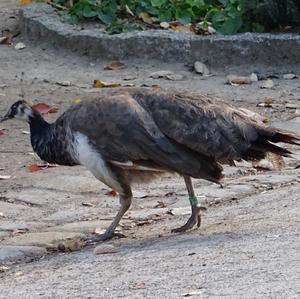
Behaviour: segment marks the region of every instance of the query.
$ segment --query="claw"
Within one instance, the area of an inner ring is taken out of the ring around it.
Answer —
[[[112,232],[114,233],[107,232],[109,233],[104,232],[106,233],[96,235],[96,236],[89,238],[85,240],[86,244],[92,244],[100,242],[103,242],[111,239],[115,237],[120,238],[126,238],[126,236],[124,234],[120,233]]]
[[[197,223],[197,227],[199,228],[201,224],[201,217],[200,213],[201,207],[197,206],[193,206],[195,207],[192,207],[192,214],[188,220],[186,224],[178,228],[172,229],[171,232],[173,233],[184,232],[190,229],[192,229]]]

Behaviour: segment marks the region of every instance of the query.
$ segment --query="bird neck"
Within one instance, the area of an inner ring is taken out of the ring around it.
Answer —
[[[31,136],[31,142],[33,149],[41,159],[49,163],[56,164],[72,166],[73,165],[77,165],[76,159],[70,154],[69,149],[69,141],[67,137],[66,129],[62,127],[58,129],[56,122],[50,124],[46,121],[43,118],[38,112],[34,111],[32,116],[29,117],[29,121]]]

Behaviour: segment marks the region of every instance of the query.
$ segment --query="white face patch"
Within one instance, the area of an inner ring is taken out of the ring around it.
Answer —
[[[29,121],[29,117],[32,117],[33,116],[33,112],[32,112],[31,108],[28,107],[24,105],[25,106],[21,106],[17,107],[17,113],[15,114],[15,118],[21,120],[27,121],[27,122]]]
[[[108,166],[107,166],[100,153],[97,152],[88,141],[88,137],[81,133],[77,132],[75,135],[76,143],[74,148],[77,153],[79,163],[87,168],[95,177],[101,181],[121,194],[123,193],[123,189]]]

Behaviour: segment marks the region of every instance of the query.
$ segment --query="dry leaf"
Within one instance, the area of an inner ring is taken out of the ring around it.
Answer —
[[[113,197],[117,196],[117,192],[114,190],[113,190],[106,192],[105,195],[113,196]]]
[[[126,65],[123,63],[119,61],[114,61],[108,65],[107,65],[103,68],[106,70],[118,70],[126,68]]]
[[[71,252],[80,250],[84,246],[84,242],[79,240],[68,240],[59,244],[58,244],[57,248],[59,251],[66,252]]]
[[[0,37],[0,44],[10,44],[9,37],[7,36],[4,36]]]
[[[120,87],[121,85],[122,84],[116,83],[107,83],[100,80],[94,80],[93,87],[96,88],[111,88]]]
[[[52,107],[44,103],[39,103],[34,105],[33,104],[32,108],[40,113],[40,114],[55,113],[59,110],[58,109],[57,107]]]
[[[11,178],[11,176],[9,175],[0,175],[0,180],[7,180]]]
[[[153,207],[156,208],[163,208],[167,207],[167,204],[161,201],[157,201],[157,204]]]
[[[16,6],[19,7],[21,7],[32,3],[34,1],[32,0],[20,0],[17,4]]]
[[[28,167],[30,173],[31,172],[36,172],[42,170],[42,167],[36,164],[33,164]]]
[[[263,107],[270,108],[272,107],[273,100],[272,98],[268,98],[266,99],[262,102],[260,102],[255,106],[259,107]]]
[[[25,47],[26,49],[26,45],[22,42],[18,42],[15,46],[15,49],[20,50],[24,49]]]
[[[0,136],[1,136],[5,135],[4,131],[0,129]]]
[[[17,277],[22,276],[25,274],[21,271],[19,271],[15,273],[16,278]]]
[[[97,255],[100,254],[110,254],[119,252],[119,249],[113,245],[109,244],[102,244],[100,245],[99,245],[95,248],[93,252],[95,252],[93,253]]]
[[[137,283],[132,283],[129,285],[129,289],[132,290],[145,289],[146,287],[145,283],[143,282],[135,282]]]
[[[149,24],[153,24],[153,20],[150,15],[146,12],[141,12],[139,15],[139,17],[144,23]]]

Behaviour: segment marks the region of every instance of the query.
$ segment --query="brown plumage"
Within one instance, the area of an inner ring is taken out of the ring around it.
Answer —
[[[131,184],[136,181],[146,181],[165,172],[176,172],[184,177],[191,201],[192,214],[187,224],[174,231],[184,231],[200,223],[199,207],[196,200],[190,177],[200,178],[218,183],[222,177],[222,163],[233,164],[235,160],[250,160],[254,161],[262,159],[270,152],[282,156],[288,156],[291,152],[273,143],[281,142],[300,145],[300,136],[294,133],[264,126],[241,111],[217,99],[207,96],[196,94],[145,88],[122,88],[108,91],[72,106],[52,124],[46,123],[39,114],[23,101],[15,103],[4,118],[21,117],[28,120],[31,130],[31,139],[34,150],[46,161],[65,165],[84,165],[100,180],[120,193],[121,209],[106,233],[96,240],[111,238],[115,228],[131,203]]]

